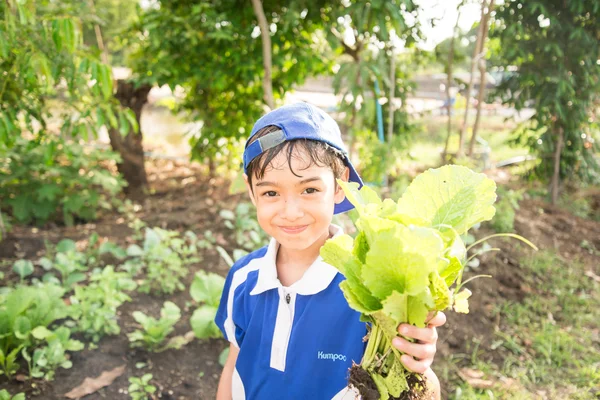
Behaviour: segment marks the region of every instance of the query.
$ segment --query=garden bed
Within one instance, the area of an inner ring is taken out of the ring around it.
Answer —
[[[131,350],[127,335],[138,326],[131,314],[138,310],[156,318],[165,300],[178,304],[182,315],[172,335],[182,335],[190,331],[189,320],[193,311],[189,289],[196,271],[203,270],[225,275],[229,267],[214,249],[202,250],[202,260],[192,264],[184,281],[186,289],[171,295],[160,296],[131,292],[132,301],[124,303],[119,309],[120,335],[102,337],[96,348],[71,353],[72,369],[57,369],[54,381],[24,379],[28,367],[23,363],[15,379],[8,381],[5,376],[0,376],[0,389],[6,389],[11,393],[25,392],[28,398],[63,399],[65,394],[78,385],[87,377],[96,377],[103,372],[124,365],[126,370],[108,386],[84,398],[89,399],[127,399],[128,377],[153,374],[151,382],[157,388],[156,397],[164,399],[212,399],[215,395],[221,368],[218,360],[220,352],[228,346],[223,339],[194,340],[178,350],[170,349],[156,354],[139,348]],[[440,339],[434,368],[441,379],[444,396],[451,397],[455,392],[455,388],[470,380],[459,378],[462,366],[472,366],[472,354],[491,365],[501,367],[508,356],[504,346],[498,347],[498,329],[505,329],[506,317],[498,310],[501,304],[518,304],[532,296],[549,296],[546,287],[536,286],[536,276],[523,265],[523,260],[532,257],[531,250],[503,240],[492,242],[503,250],[482,256],[479,267],[472,269],[466,277],[476,274],[488,274],[493,276],[472,281],[469,285],[474,294],[468,316],[448,312],[448,323],[439,330]],[[231,230],[224,226],[220,213],[222,209],[234,210],[242,195],[228,195],[226,181],[203,177],[199,170],[188,165],[162,161],[149,166],[153,191],[134,212],[136,216],[151,226],[182,231],[190,230],[200,235],[207,229],[211,230],[217,243],[230,253],[236,248]],[[580,275],[587,273],[591,282],[600,275],[600,223],[575,217],[563,210],[535,200],[523,200],[516,217],[515,230],[538,245],[542,251],[552,250]],[[36,260],[45,253],[45,242],[55,244],[65,237],[84,242],[93,232],[124,247],[132,243],[131,232],[123,215],[111,212],[95,223],[70,227],[50,225],[38,228],[14,226],[7,238],[0,243],[0,257],[5,263],[5,281],[14,282],[18,278],[8,267],[18,258]],[[491,379],[494,384],[502,385],[501,381]],[[457,354],[467,354],[462,358],[457,358]],[[597,340],[593,345],[599,350]]]

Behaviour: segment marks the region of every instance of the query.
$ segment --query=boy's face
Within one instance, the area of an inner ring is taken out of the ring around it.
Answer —
[[[306,249],[320,240],[324,240],[328,235],[328,231],[334,212],[334,205],[344,200],[343,190],[336,184],[332,168],[315,165],[310,165],[306,160],[310,160],[303,150],[295,148],[291,160],[291,170],[288,163],[287,151],[281,151],[266,169],[263,177],[259,181],[254,175],[251,189],[246,176],[246,182],[251,199],[257,210],[257,218],[260,225],[263,230],[277,240],[282,247],[292,250],[301,250]],[[347,168],[342,179],[347,180],[349,172]],[[293,175],[292,170],[299,176]]]

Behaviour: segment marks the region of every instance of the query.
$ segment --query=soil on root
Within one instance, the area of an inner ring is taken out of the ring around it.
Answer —
[[[380,396],[376,385],[369,373],[358,364],[353,364],[350,370],[349,381],[348,379],[349,385],[354,387],[360,392],[362,400],[379,400]],[[398,397],[394,397],[390,396],[388,399],[380,399],[382,400],[429,400],[431,397],[426,389],[426,380],[421,374],[410,374],[407,378],[409,390],[404,392]]]

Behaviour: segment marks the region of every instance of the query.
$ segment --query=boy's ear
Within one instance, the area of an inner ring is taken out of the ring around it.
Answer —
[[[253,205],[256,206],[256,204],[253,192],[250,184],[248,181],[248,177],[245,173],[243,176],[246,187],[248,191],[248,194]]]
[[[334,196],[334,200],[336,204],[340,203],[345,199],[345,195],[343,190],[340,185],[336,183],[336,190]],[[349,178],[349,168],[345,166],[345,170],[339,178],[341,180],[348,182]]]

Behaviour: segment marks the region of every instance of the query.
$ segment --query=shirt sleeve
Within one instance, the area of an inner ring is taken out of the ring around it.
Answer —
[[[236,282],[236,273],[237,269],[234,265],[230,270],[226,279],[217,312],[214,321],[223,334],[224,338],[239,348],[244,337],[245,331],[240,324],[241,318],[240,314],[243,310],[243,305],[239,303],[243,302],[243,296],[244,282]]]

